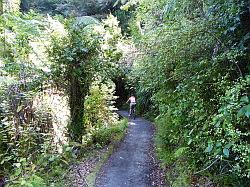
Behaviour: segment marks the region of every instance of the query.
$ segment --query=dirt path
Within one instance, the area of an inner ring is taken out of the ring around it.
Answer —
[[[128,132],[124,140],[102,168],[96,180],[95,187],[138,187],[161,186],[166,186],[163,184],[164,178],[162,173],[159,169],[158,165],[155,161],[154,157],[153,138],[154,130],[153,125],[149,122],[141,118],[138,118],[129,122],[129,127]],[[120,114],[127,117],[127,112],[121,110]]]

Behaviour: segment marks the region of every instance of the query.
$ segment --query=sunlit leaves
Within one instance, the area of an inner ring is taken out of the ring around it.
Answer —
[[[244,115],[249,118],[250,116],[250,104],[247,105],[243,107],[239,110],[237,116],[238,114],[238,117],[244,116]]]

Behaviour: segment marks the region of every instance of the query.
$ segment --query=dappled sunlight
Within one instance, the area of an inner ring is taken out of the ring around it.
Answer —
[[[55,19],[53,19],[48,13],[47,18],[49,24],[49,28],[47,29],[52,30],[52,34],[55,36],[60,37],[58,38],[63,37],[64,37],[68,35],[68,33],[63,24],[59,21]]]
[[[41,40],[39,41],[33,41],[29,43],[32,50],[30,54],[29,52],[29,60],[34,64],[37,69],[40,69],[45,72],[48,73],[51,71],[49,67],[49,63],[48,58],[46,51],[46,46],[49,46],[49,41]]]
[[[130,120],[129,124],[132,126],[137,126],[138,124],[139,123],[131,122]]]
[[[34,100],[34,107],[37,111],[38,110],[44,109],[44,112],[48,112],[51,114],[52,118],[52,128],[54,129],[51,129],[53,133],[53,142],[56,146],[59,152],[62,152],[62,148],[68,141],[68,137],[66,136],[67,130],[67,124],[69,123],[70,113],[68,103],[68,99],[63,93],[51,88],[44,91],[43,94],[39,94]]]

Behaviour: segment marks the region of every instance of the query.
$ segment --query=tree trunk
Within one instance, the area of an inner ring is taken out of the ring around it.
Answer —
[[[68,129],[71,140],[81,143],[82,141],[82,136],[84,132],[84,125],[83,121],[84,115],[84,104],[85,98],[88,92],[89,87],[86,82],[85,84],[81,83],[75,75],[70,75],[69,80],[70,80],[69,91],[69,101],[71,117],[71,122],[68,126]]]

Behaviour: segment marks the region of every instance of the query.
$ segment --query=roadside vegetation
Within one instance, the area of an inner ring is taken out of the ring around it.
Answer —
[[[249,151],[250,100],[249,95],[250,87],[250,22],[249,1],[232,1],[220,0],[214,1],[206,0],[200,1],[178,0],[143,0],[134,2],[130,8],[134,11],[131,26],[131,33],[139,53],[130,76],[131,82],[135,82],[138,100],[139,110],[155,121],[158,129],[157,136],[158,155],[167,168],[168,181],[174,186],[188,186],[192,183],[198,183],[202,185],[212,184],[222,186],[249,186]]]
[[[220,186],[248,186],[250,174],[249,146],[250,102],[250,6],[248,0],[110,0],[106,1],[50,0],[8,0],[0,2],[0,180],[0,187],[4,182],[9,186],[60,186],[68,173],[69,166],[86,158],[98,149],[120,140],[126,130],[127,121],[120,120],[116,112],[118,106],[123,106],[129,94],[137,94],[137,112],[154,121],[157,127],[156,138],[157,153],[167,173],[167,180],[171,186],[190,186],[194,184]]]

